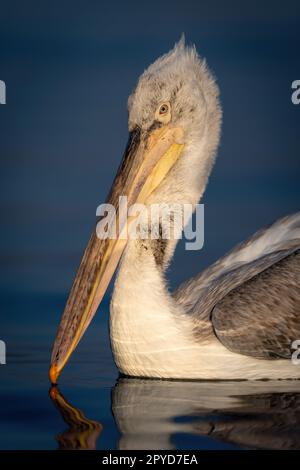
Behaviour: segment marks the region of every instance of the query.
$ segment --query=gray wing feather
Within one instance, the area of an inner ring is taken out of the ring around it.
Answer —
[[[298,250],[229,292],[215,307],[212,312],[211,319],[215,333],[221,342],[229,349],[238,353],[266,359],[279,358],[291,358],[291,345],[294,340],[300,339],[300,250]]]
[[[235,328],[239,327],[239,318],[240,312],[232,314],[225,306],[225,300],[231,292],[231,305],[237,299],[234,295],[238,288],[242,291],[242,287],[249,292],[260,282],[265,295],[259,302],[265,305],[264,314],[266,313],[268,303],[272,297],[270,289],[274,285],[275,273],[277,273],[279,286],[280,276],[279,271],[284,268],[291,271],[291,279],[287,280],[283,289],[279,294],[280,298],[289,292],[296,296],[296,302],[299,308],[299,292],[296,287],[290,289],[292,278],[299,275],[294,270],[299,263],[299,255],[294,259],[291,255],[300,249],[300,211],[277,221],[268,227],[259,231],[247,240],[236,247],[226,255],[194,278],[181,285],[174,293],[174,297],[178,304],[190,315],[194,325],[194,333],[201,341],[214,334],[219,334],[219,339],[225,344],[225,331],[221,332],[221,324],[226,316],[228,326],[235,316]],[[282,310],[281,321],[284,317],[284,305],[280,304],[277,311]],[[259,328],[259,322],[248,317],[248,323],[252,321],[256,323],[256,327]],[[257,277],[256,284],[247,282]],[[255,295],[253,293],[252,304],[255,305]],[[286,258],[289,266],[283,262],[279,263]],[[234,341],[232,333],[231,338],[231,348]],[[276,355],[283,355],[282,351],[277,351]],[[289,319],[286,328],[292,323]],[[299,325],[300,318],[298,314],[297,320]],[[298,331],[292,330],[292,335]],[[278,264],[275,269],[270,268]],[[246,321],[242,326],[246,327]],[[229,339],[227,343],[229,348]]]

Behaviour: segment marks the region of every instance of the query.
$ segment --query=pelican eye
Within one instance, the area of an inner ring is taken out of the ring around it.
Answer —
[[[157,108],[155,114],[155,119],[161,123],[164,124],[168,124],[171,119],[171,106],[169,102],[162,102]]]
[[[163,106],[162,104],[159,110],[159,114],[161,115],[165,115],[164,114],[168,113],[169,109],[169,106],[167,104],[163,104]]]

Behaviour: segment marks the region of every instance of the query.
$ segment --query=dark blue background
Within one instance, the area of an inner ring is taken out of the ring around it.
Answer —
[[[185,252],[181,243],[169,272],[171,288],[193,275],[260,227],[283,215],[299,210],[300,177],[299,141],[300,107],[291,103],[291,82],[300,78],[300,4],[296,1],[265,1],[260,4],[249,1],[130,1],[126,2],[74,1],[2,1],[0,5],[0,77],[7,85],[7,105],[0,105],[0,207],[1,211],[0,280],[1,305],[0,336],[8,345],[8,364],[0,369],[2,390],[15,391],[28,380],[36,388],[46,389],[48,360],[56,327],[77,266],[95,220],[95,208],[104,201],[122,154],[127,136],[126,100],[140,73],[156,58],[170,49],[184,31],[188,42],[193,42],[216,75],[221,91],[224,119],[222,138],[218,159],[205,196],[205,247],[199,252]],[[108,318],[108,295],[102,308],[105,312],[74,355],[75,362],[83,357],[90,363],[95,331],[101,330],[107,356],[104,368],[98,367],[96,373],[116,377],[103,324]],[[96,364],[100,354],[95,345],[93,359]],[[13,440],[6,433],[6,445],[13,446]],[[65,375],[71,380],[72,375],[71,366]],[[84,343],[88,351],[84,357]]]

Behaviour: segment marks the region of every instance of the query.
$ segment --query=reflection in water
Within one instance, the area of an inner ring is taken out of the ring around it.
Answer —
[[[112,409],[118,428],[122,435],[119,444],[119,449],[174,449],[171,438],[175,433],[187,433],[202,436],[207,436],[243,447],[260,448],[300,448],[300,381],[281,382],[200,382],[124,379],[119,380],[114,389],[112,399]]]
[[[59,411],[64,421],[70,427],[65,431],[55,437],[59,445],[59,449],[79,449],[84,450],[88,449],[91,450],[96,449],[97,440],[102,430],[102,425],[98,422],[87,419],[81,411],[67,402],[56,386],[51,387],[49,394],[52,400]]]
[[[152,380],[128,378],[122,378],[117,381],[112,393],[112,411],[121,437],[117,445],[118,449],[176,449],[171,437],[179,433],[185,433],[199,436],[199,448],[201,448],[201,436],[233,444],[243,448],[292,449],[300,449],[300,381],[234,382],[211,382]],[[53,398],[64,419],[70,427],[68,431],[57,437],[61,448],[95,448],[97,439],[102,429],[100,424],[86,419],[80,411],[68,404],[56,389]]]

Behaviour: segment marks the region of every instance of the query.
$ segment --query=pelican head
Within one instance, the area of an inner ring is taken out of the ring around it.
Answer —
[[[153,134],[177,129],[175,141],[184,145],[178,159],[151,198],[151,202],[197,202],[205,188],[206,180],[211,170],[219,141],[219,137],[221,117],[221,108],[219,102],[219,90],[214,78],[206,65],[206,61],[200,58],[194,46],[185,46],[184,35],[170,52],[157,59],[140,77],[136,87],[128,99],[128,122],[129,132],[140,131],[142,140],[148,140]]]
[[[204,190],[214,161],[219,139],[221,116],[218,87],[204,60],[200,58],[194,46],[186,46],[183,37],[171,51],[158,59],[141,75],[135,88],[128,100],[128,114],[129,140],[121,163],[107,200],[119,212],[119,197],[123,195],[127,196],[128,204],[141,203],[147,206],[154,203],[197,203]],[[64,311],[53,349],[50,372],[50,380],[55,384],[61,371],[92,319],[106,290],[128,241],[122,235],[124,227],[120,225],[116,239],[99,239],[94,231],[85,252]],[[167,258],[171,256],[172,249],[171,243]]]

